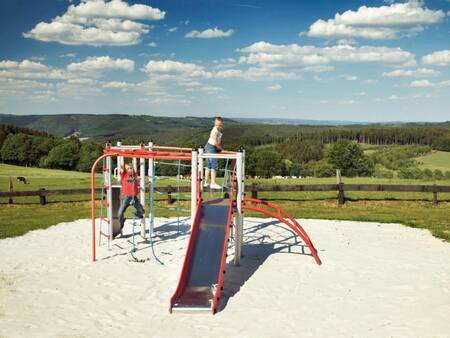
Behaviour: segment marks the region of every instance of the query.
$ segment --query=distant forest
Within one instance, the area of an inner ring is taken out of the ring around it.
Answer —
[[[411,178],[450,178],[450,172],[420,170],[413,158],[424,155],[434,150],[450,151],[450,123],[430,124],[321,126],[242,123],[231,120],[226,120],[223,142],[226,149],[236,149],[242,145],[247,150],[246,167],[248,175],[263,177],[282,176],[311,176],[322,177],[333,176],[337,167],[347,176],[365,176]],[[0,124],[0,160],[5,163],[20,165],[70,170],[89,171],[94,160],[101,154],[103,145],[107,141],[115,142],[120,140],[125,144],[136,144],[152,140],[158,144],[197,147],[206,142],[213,119],[192,117],[180,118],[167,118],[163,117],[115,115],[102,116],[90,115],[54,115],[21,117],[12,115],[0,115],[0,122],[6,121],[12,124]],[[368,155],[364,150],[367,145],[377,146]],[[169,168],[160,173],[167,175],[174,174]]]

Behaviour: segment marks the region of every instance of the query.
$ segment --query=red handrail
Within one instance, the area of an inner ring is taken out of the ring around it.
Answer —
[[[235,172],[233,169],[232,176],[231,193],[230,200],[230,204],[227,218],[227,222],[225,232],[225,236],[223,245],[221,262],[219,271],[219,275],[218,279],[217,286],[211,305],[211,309],[213,314],[215,314],[217,310],[217,305],[220,299],[221,294],[223,286],[224,278],[228,247],[229,236],[230,234],[231,225],[233,218],[233,206],[235,199]],[[235,162],[233,159],[231,168],[234,168]]]
[[[272,203],[265,201],[253,198],[245,198],[244,202],[243,209],[259,212],[271,217],[278,219],[281,222],[287,225],[303,240],[310,250],[313,257],[318,265],[321,265],[321,261],[315,248],[306,232],[300,224],[288,213],[276,205]],[[253,203],[263,205],[270,208],[274,209],[276,212],[271,211],[248,204]]]

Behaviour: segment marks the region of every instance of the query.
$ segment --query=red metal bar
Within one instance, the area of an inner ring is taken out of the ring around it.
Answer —
[[[92,228],[92,261],[96,262],[96,238],[95,231],[96,233],[95,218],[96,214],[95,213],[95,172],[96,168],[100,161],[107,157],[109,155],[103,154],[93,163],[91,170],[91,206]]]
[[[321,261],[315,248],[306,232],[295,219],[282,209],[275,205],[266,201],[264,201],[252,198],[246,198],[243,207],[243,209],[259,212],[271,217],[278,219],[281,222],[287,225],[303,240],[310,250],[313,257],[318,265],[321,265]],[[248,202],[260,204],[270,207],[279,213],[276,213],[271,211],[247,204]],[[287,219],[281,216],[282,214],[287,215]]]
[[[229,208],[224,241],[223,246],[222,257],[219,272],[219,274],[216,291],[213,297],[211,308],[213,314],[217,313],[217,305],[220,299],[221,294],[223,287],[224,278],[228,247],[229,236],[230,234],[231,225],[233,218],[233,210],[235,198],[235,172],[233,169],[232,176],[231,193],[230,200],[230,204]],[[232,160],[232,168],[234,168],[235,160]]]

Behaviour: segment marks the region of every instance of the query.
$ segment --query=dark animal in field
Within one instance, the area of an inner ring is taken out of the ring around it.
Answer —
[[[25,183],[23,184],[27,184],[29,183],[26,178],[27,177],[19,176],[15,178],[20,182]]]

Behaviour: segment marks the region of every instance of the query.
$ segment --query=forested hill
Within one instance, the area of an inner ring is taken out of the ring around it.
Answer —
[[[205,142],[213,122],[213,118],[197,117],[166,117],[142,115],[98,115],[76,114],[52,115],[29,115],[25,116],[0,114],[0,124],[10,125],[21,128],[28,128],[54,135],[67,137],[72,135],[82,139],[87,138],[101,143],[107,140],[115,141],[120,140],[131,143],[152,140],[159,144],[167,144],[191,146],[199,146]],[[362,143],[382,145],[387,144],[418,144],[431,146],[436,149],[449,151],[450,147],[450,122],[434,123],[407,123],[332,125],[312,125],[256,123],[252,121],[226,119],[226,128],[224,136],[224,141],[227,146],[233,148],[240,145],[249,146],[255,146],[274,143],[296,143],[310,141],[323,144],[335,142],[339,139],[347,139]]]

